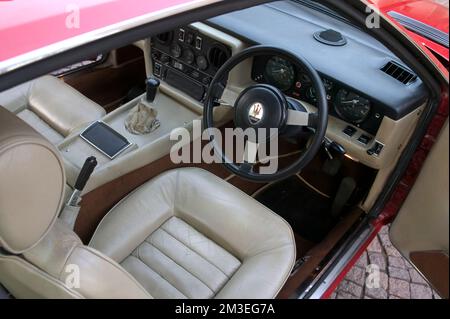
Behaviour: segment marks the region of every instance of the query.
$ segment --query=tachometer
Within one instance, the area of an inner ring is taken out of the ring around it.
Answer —
[[[274,56],[267,62],[265,70],[265,77],[270,84],[275,86],[281,90],[286,91],[290,89],[293,85],[295,81],[295,69],[292,63],[278,56]]]
[[[353,123],[360,123],[365,120],[368,116],[370,112],[371,108],[371,104],[369,100],[355,93],[345,89],[340,89],[336,95],[335,102],[335,107],[336,111],[343,119]]]

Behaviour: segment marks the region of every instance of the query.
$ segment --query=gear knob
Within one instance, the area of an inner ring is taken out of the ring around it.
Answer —
[[[156,96],[158,89],[159,85],[160,87],[160,82],[157,78],[153,77],[149,77],[146,81],[146,98],[147,102],[153,102]]]

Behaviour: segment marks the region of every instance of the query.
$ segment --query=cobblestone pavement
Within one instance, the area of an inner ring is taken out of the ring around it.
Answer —
[[[355,265],[350,271],[332,295],[331,299],[441,299],[426,282],[423,278],[400,254],[393,246],[389,239],[388,230],[388,226],[384,226]],[[378,287],[369,288],[371,285],[373,277],[369,264],[379,266],[379,277]]]

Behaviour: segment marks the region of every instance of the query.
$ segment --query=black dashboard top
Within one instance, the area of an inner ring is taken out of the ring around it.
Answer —
[[[331,17],[318,11],[291,1],[279,1],[223,15],[206,21],[211,25],[246,41],[250,43],[278,46],[296,53],[306,58],[322,76],[336,83],[343,84],[349,89],[363,95],[376,103],[381,108],[384,115],[395,120],[399,119],[411,112],[419,106],[426,100],[427,92],[424,84],[388,49],[372,37],[361,30],[343,21]],[[333,46],[316,40],[318,32],[330,29],[339,32],[345,39],[345,44]],[[411,73],[411,78],[399,78],[397,71],[401,73],[400,77],[405,73]],[[385,72],[392,65],[395,71],[391,76]],[[395,67],[401,67],[396,71]]]

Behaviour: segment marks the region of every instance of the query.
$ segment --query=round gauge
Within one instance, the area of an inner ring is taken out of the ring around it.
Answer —
[[[184,52],[184,59],[188,64],[192,64],[195,60],[195,55],[192,50],[189,49]]]
[[[324,86],[327,92],[331,91],[332,90],[334,85],[333,82],[332,82],[329,80],[324,78],[323,81]]]
[[[366,119],[370,113],[371,107],[370,101],[353,92],[349,91],[345,89],[340,89],[336,95],[335,102],[335,107],[337,114],[344,119],[353,123],[360,123]]]
[[[174,44],[173,46],[172,44],[170,51],[173,57],[178,58],[182,55],[182,49],[180,45],[176,44]]]
[[[310,86],[306,92],[306,95],[310,101],[316,102],[317,100],[316,91],[314,87],[312,86]]]
[[[196,62],[197,66],[202,70],[206,70],[208,67],[208,62],[205,56],[200,55],[200,56],[197,57]]]
[[[293,85],[295,81],[295,69],[293,64],[282,58],[277,56],[274,56],[267,62],[265,72],[265,76],[269,83],[275,86],[281,90],[286,91],[290,89]]]

